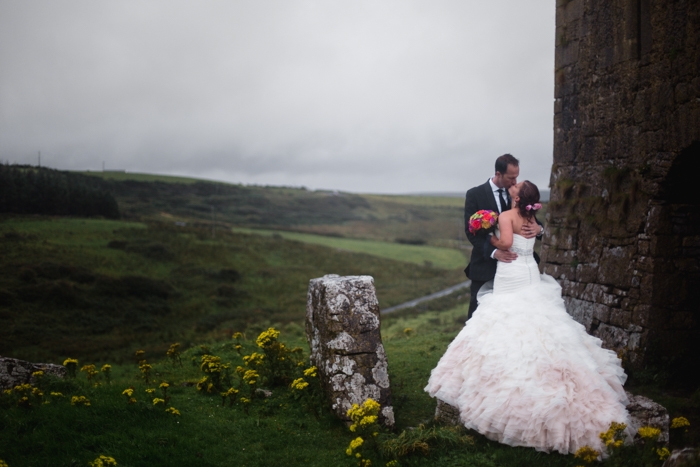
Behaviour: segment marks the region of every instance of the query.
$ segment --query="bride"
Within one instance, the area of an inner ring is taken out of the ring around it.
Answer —
[[[511,188],[512,208],[499,216],[500,237],[494,236],[490,240],[496,248],[517,252],[518,258],[510,263],[499,262],[492,289],[479,293],[479,305],[473,316],[450,345],[432,373],[425,389],[430,395],[458,408],[462,423],[491,439],[513,446],[525,446],[548,452],[554,450],[564,453],[572,453],[586,445],[602,451],[599,434],[606,431],[612,421],[630,424],[626,406],[628,401],[623,388],[626,376],[615,353],[602,348],[600,340],[587,334],[584,327],[572,319],[566,312],[559,285],[550,275],[540,274],[533,256],[534,238],[527,239],[520,235],[523,225],[535,223],[534,212],[539,206],[539,189],[528,180]]]

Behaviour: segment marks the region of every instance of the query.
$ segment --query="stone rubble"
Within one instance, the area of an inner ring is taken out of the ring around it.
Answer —
[[[64,378],[66,374],[66,368],[61,365],[41,363],[32,363],[27,361],[6,357],[0,357],[0,389],[6,390],[25,383],[34,384],[34,379],[31,374],[37,371],[43,371],[45,374],[49,374],[59,378]]]

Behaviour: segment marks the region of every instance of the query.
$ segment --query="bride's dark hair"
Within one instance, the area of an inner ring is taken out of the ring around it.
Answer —
[[[520,199],[517,206],[521,217],[529,221],[535,216],[536,210],[531,208],[536,204],[540,202],[540,193],[538,187],[531,182],[527,180],[523,182],[518,195]],[[526,208],[530,205],[530,209]]]

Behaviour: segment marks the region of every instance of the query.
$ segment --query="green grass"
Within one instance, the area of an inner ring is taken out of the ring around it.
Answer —
[[[30,217],[5,217],[0,223],[0,354],[29,360],[83,356],[123,360],[136,346],[160,351],[175,339],[189,346],[204,338],[220,338],[232,332],[273,323],[302,323],[305,315],[307,287],[310,279],[328,274],[374,276],[380,306],[385,308],[440,290],[462,280],[462,271],[443,269],[291,240],[219,231],[213,239],[208,228],[98,220]]]
[[[274,236],[306,243],[320,245],[335,249],[368,254],[373,256],[422,265],[429,264],[437,268],[453,270],[465,266],[467,260],[463,252],[455,249],[420,245],[410,245],[372,240],[367,240],[344,238],[284,231],[257,229],[233,228],[234,232],[268,236]]]
[[[378,201],[391,203],[433,207],[444,206],[464,209],[464,198],[459,197],[439,196],[402,195],[376,195],[368,194],[363,196],[371,201]]]
[[[206,182],[206,180],[188,177],[162,175],[158,174],[135,173],[127,172],[111,172],[89,171],[77,171],[84,175],[99,177],[107,180],[124,181],[157,182],[185,184],[191,184],[201,182]],[[211,182],[215,184],[220,182]]]
[[[25,408],[15,405],[16,396],[0,395],[0,457],[11,467],[46,465],[57,466],[86,465],[100,455],[113,456],[121,466],[167,465],[172,466],[222,466],[226,465],[257,466],[279,465],[332,466],[356,465],[343,451],[355,435],[327,412],[318,419],[313,418],[287,387],[274,387],[272,398],[253,401],[248,414],[240,404],[223,407],[219,396],[199,393],[191,384],[202,376],[197,363],[202,352],[198,347],[184,352],[182,368],[165,361],[154,363],[154,379],[148,384],[144,383],[135,364],[113,365],[112,384],[103,383],[98,387],[88,384],[82,372],[76,379],[46,381],[43,387],[49,404]],[[452,336],[426,330],[409,338],[386,339],[385,344],[389,360],[398,433],[409,427],[431,422],[434,402],[421,390],[429,373]],[[571,466],[571,457],[538,454],[535,450],[506,448],[473,434],[474,444],[437,449],[402,459],[402,466],[530,465]],[[153,406],[145,388],[156,388],[163,381],[169,382],[170,405],[180,411],[180,417],[165,413],[162,406]],[[230,342],[208,343],[209,351],[234,367],[244,363]],[[92,402],[90,407],[71,406],[69,400],[74,396],[84,395]],[[132,386],[137,403],[129,405],[122,391]],[[289,345],[305,344],[293,330],[285,341]],[[244,343],[244,353],[256,351],[253,334]],[[390,459],[380,460],[378,454],[372,454],[376,465],[382,465]],[[53,398],[48,394],[53,391],[61,392],[66,398]],[[381,439],[397,436],[386,433]]]
[[[181,367],[155,355],[145,355],[154,366],[150,383],[145,383],[135,363],[113,364],[111,385],[101,378],[99,387],[87,383],[84,372],[75,379],[47,380],[40,384],[49,403],[26,408],[16,406],[17,395],[0,394],[0,457],[11,467],[38,466],[85,466],[100,455],[114,456],[120,466],[231,466],[352,466],[358,464],[343,452],[356,435],[326,411],[316,419],[287,386],[266,387],[272,390],[271,398],[254,400],[247,412],[239,401],[232,407],[222,405],[222,398],[215,394],[199,393],[193,385],[202,375],[198,364],[204,352],[219,356],[233,368],[244,363],[231,341],[205,342],[204,347],[195,346],[183,352]],[[435,403],[423,390],[432,369],[461,327],[466,305],[463,297],[454,296],[446,300],[456,306],[444,311],[429,310],[382,317],[383,341],[387,353],[397,431],[384,433],[378,438],[380,442],[395,438],[406,429],[415,436],[421,425],[432,428]],[[473,440],[468,444],[432,445],[426,453],[420,452],[399,459],[401,467],[425,467],[438,465],[449,467],[573,467],[582,463],[570,455],[548,454],[525,448],[513,448],[490,441],[476,433],[461,431]],[[161,382],[169,382],[169,405],[180,411],[179,417],[166,413],[163,407],[151,404],[152,397],[162,397],[159,389],[154,396],[144,392],[148,388],[157,389]],[[301,327],[288,324],[279,338],[289,346],[306,346]],[[254,343],[256,333],[249,332],[243,342],[242,355],[261,350]],[[92,402],[90,407],[70,406],[70,396],[85,396]],[[374,465],[382,466],[391,459],[369,452]],[[133,387],[136,403],[128,404],[122,390]],[[413,326],[413,333],[394,332],[407,325]],[[105,362],[86,359],[78,364],[96,363],[98,368]],[[600,465],[641,465],[633,463],[604,462]],[[50,397],[51,390],[61,392],[66,398]]]

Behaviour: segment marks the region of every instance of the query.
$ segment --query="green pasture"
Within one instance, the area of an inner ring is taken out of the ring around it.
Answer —
[[[258,229],[232,228],[234,232],[282,238],[312,244],[321,245],[338,250],[362,253],[383,258],[423,265],[430,265],[437,268],[451,270],[466,266],[466,256],[459,250],[448,248],[420,245],[408,245],[381,241],[346,238],[285,231]]]
[[[36,217],[0,217],[0,342],[0,354],[28,360],[90,356],[120,361],[137,346],[156,351],[175,339],[188,346],[204,338],[217,338],[268,324],[303,324],[309,280],[326,274],[373,275],[380,305],[384,308],[441,290],[462,280],[460,269],[451,270],[284,238],[218,231],[213,235],[208,227],[180,227],[170,223],[145,223],[83,219]]]
[[[345,449],[358,435],[324,409],[318,414],[324,403],[309,405],[305,393],[296,393],[286,384],[272,384],[270,380],[261,380],[260,387],[271,390],[271,397],[256,397],[248,404],[236,397],[233,405],[218,392],[197,391],[196,384],[205,375],[199,367],[204,354],[217,356],[232,369],[231,385],[245,395],[247,390],[232,370],[245,364],[243,356],[263,351],[254,343],[260,329],[247,331],[240,340],[205,341],[182,350],[181,365],[165,356],[165,352],[147,352],[144,357],[152,367],[147,382],[135,361],[117,364],[108,360],[83,358],[78,365],[94,364],[98,371],[104,363],[112,365],[110,382],[101,371],[90,383],[85,372],[77,371],[77,377],[60,380],[46,378],[35,384],[44,395],[31,397],[29,406],[18,404],[20,392],[0,393],[0,457],[9,467],[50,466],[87,466],[100,455],[113,457],[121,467],[136,467],[153,465],[214,467],[232,465],[248,466],[357,466],[358,460],[345,454]],[[400,467],[444,466],[449,467],[575,467],[582,463],[572,455],[548,454],[525,448],[512,448],[486,439],[477,433],[459,429],[451,431],[434,423],[435,402],[423,390],[432,369],[463,325],[468,299],[460,296],[449,296],[438,306],[382,317],[383,341],[387,355],[396,425],[395,431],[382,430],[376,440],[376,451],[370,443],[361,453],[375,465],[383,466],[395,459]],[[642,458],[643,448],[630,447],[602,462],[600,466],[662,466],[657,456]],[[279,340],[291,348],[298,346],[304,349],[297,377],[308,367],[308,350],[301,325],[289,324],[281,328]],[[414,449],[404,452],[382,448],[386,443],[402,437],[414,437]],[[696,431],[683,435],[672,432],[671,447],[678,447],[681,441],[692,445],[698,440]],[[692,400],[675,397],[676,403],[670,417],[682,416],[692,404]],[[167,413],[162,403],[154,404],[153,400],[164,396],[160,384],[169,384],[167,406],[177,409],[181,415]],[[86,396],[91,406],[70,405],[72,396]],[[316,379],[305,377],[311,384],[305,391],[318,390]],[[133,404],[123,391],[133,389]],[[429,437],[430,433],[442,433],[442,437]],[[234,346],[241,343],[240,353]]]
[[[205,182],[208,180],[186,177],[155,174],[137,173],[127,172],[77,171],[84,175],[99,177],[107,180],[122,181],[158,182],[172,183],[187,184],[191,184],[201,182]],[[215,184],[220,182],[211,182]]]
[[[434,207],[439,206],[443,206],[455,208],[464,208],[464,199],[459,197],[439,196],[417,195],[390,195],[364,194],[363,196],[371,202],[379,202],[400,204],[409,205]]]

